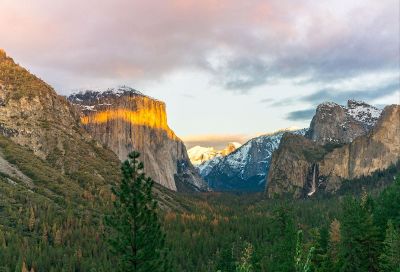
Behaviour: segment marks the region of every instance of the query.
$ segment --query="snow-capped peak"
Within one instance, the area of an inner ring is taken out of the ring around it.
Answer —
[[[348,103],[347,110],[348,114],[356,120],[368,126],[373,126],[376,122],[380,116],[382,112],[383,111],[366,103],[361,101],[349,100]]]
[[[195,146],[191,148],[188,150],[188,154],[189,158],[194,165],[199,165],[216,157],[220,157],[225,156],[231,153],[241,146],[241,144],[236,142],[229,142],[225,148],[221,150],[217,150],[213,147],[209,147]]]

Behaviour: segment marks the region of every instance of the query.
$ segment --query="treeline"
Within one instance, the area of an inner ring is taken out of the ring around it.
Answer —
[[[364,188],[358,196],[341,196],[300,200],[266,200],[263,195],[252,194],[241,195],[210,193],[176,198],[185,204],[185,212],[169,211],[159,214],[166,237],[167,260],[171,271],[349,271],[399,271],[400,249],[399,233],[400,223],[400,178],[396,181],[386,182],[386,188],[371,197]],[[104,207],[101,211],[73,205],[62,208],[53,206],[41,199],[34,199],[29,194],[21,195],[16,191],[14,195],[19,197],[19,205],[13,204],[11,198],[5,202],[0,199],[0,271],[116,271],[117,256],[107,241],[111,233],[104,223],[103,216],[109,212]],[[15,186],[2,187],[3,191]]]

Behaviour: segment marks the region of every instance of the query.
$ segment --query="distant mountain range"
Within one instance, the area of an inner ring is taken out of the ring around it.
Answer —
[[[269,165],[273,151],[277,149],[282,135],[289,130],[282,130],[277,132],[257,137],[250,140],[233,152],[226,156],[220,156],[204,162],[197,166],[201,175],[207,182],[211,189],[217,191],[263,191],[265,187],[265,178],[268,173]],[[306,129],[292,131],[293,133],[303,135],[306,133]]]
[[[363,102],[349,100],[347,106],[343,106],[333,103],[324,103],[318,106],[316,113],[311,122],[310,127],[305,137],[288,133],[284,135],[278,148],[273,154],[267,181],[267,193],[269,197],[287,195],[298,198],[311,196],[320,192],[329,193],[334,193],[340,189],[344,181],[371,175],[376,171],[382,171],[399,162],[400,154],[400,105],[388,105],[382,111]]]
[[[212,157],[204,156],[202,162],[196,166],[200,174],[206,181],[211,189],[215,191],[263,191],[267,187],[269,196],[284,194],[291,194],[297,197],[311,196],[317,191],[323,189],[332,192],[340,188],[342,180],[371,174],[374,170],[382,170],[396,163],[399,157],[400,141],[399,125],[398,105],[386,107],[384,111],[361,101],[349,100],[345,107],[332,102],[323,103],[318,106],[309,128],[293,131],[281,131],[251,139],[229,155]],[[374,133],[378,130],[387,135],[378,137]],[[393,118],[387,117],[390,111]],[[341,152],[340,156],[334,152]]]
[[[48,172],[57,171],[57,180],[64,180],[70,194],[88,197],[89,191],[96,197],[109,193],[109,188],[119,177],[118,165],[133,149],[141,152],[146,172],[159,184],[171,190],[187,192],[212,190],[217,191],[266,191],[269,197],[285,195],[296,197],[308,197],[321,192],[333,193],[339,190],[344,180],[370,175],[376,171],[386,169],[400,160],[400,105],[388,105],[383,111],[360,101],[349,100],[345,106],[330,102],[320,104],[308,128],[294,131],[282,131],[253,138],[241,146],[237,143],[231,143],[223,150],[197,146],[187,152],[185,146],[168,125],[164,103],[129,87],[112,88],[104,91],[82,91],[66,98],[60,96],[46,83],[16,63],[0,49],[0,133],[4,144],[20,153],[28,152],[26,156]],[[59,183],[54,183],[49,191],[38,181],[35,169],[26,169],[23,161],[11,160],[4,147],[0,152],[0,172],[6,175],[6,183],[24,185],[27,190],[35,191],[36,187],[49,193],[53,189],[60,193]],[[50,177],[42,177],[47,182]]]
[[[229,142],[225,148],[220,150],[217,150],[213,147],[209,147],[195,146],[189,149],[188,152],[189,157],[192,163],[196,166],[201,165],[206,162],[215,158],[216,157],[222,157],[227,155],[231,153],[237,149],[241,146],[241,144],[236,142]]]

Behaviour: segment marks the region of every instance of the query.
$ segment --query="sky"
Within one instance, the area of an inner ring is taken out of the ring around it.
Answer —
[[[161,0],[157,1],[121,0],[106,1],[100,0],[79,1],[75,0],[0,0],[0,46],[16,61],[53,86],[59,94],[66,95],[81,89],[104,89],[121,85],[127,85],[166,102],[169,126],[188,144],[215,145],[229,141],[243,142],[254,136],[288,127],[307,128],[319,102],[330,101],[345,104],[348,99],[363,100],[374,105],[400,103],[400,59],[399,0],[245,0]]]

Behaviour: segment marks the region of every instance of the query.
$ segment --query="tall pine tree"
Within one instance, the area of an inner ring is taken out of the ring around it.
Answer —
[[[393,224],[391,220],[389,220],[387,225],[386,236],[383,244],[384,244],[383,252],[380,256],[380,268],[382,272],[400,272],[400,235]]]
[[[118,261],[118,270],[126,272],[155,271],[168,271],[167,263],[164,244],[165,240],[165,235],[162,230],[157,215],[157,203],[152,196],[153,180],[145,175],[143,171],[143,163],[138,160],[140,154],[135,151],[129,154],[128,159],[122,165],[122,171],[123,177],[119,187],[112,188],[116,198],[113,211],[105,220],[110,232],[109,242],[113,253],[116,257]]]
[[[341,235],[340,255],[341,259],[341,271],[346,272],[353,272],[378,271],[379,241],[377,228],[374,224],[370,208],[370,202],[368,197],[364,197],[359,201],[352,197],[347,197],[343,205],[343,212],[340,229]]]

